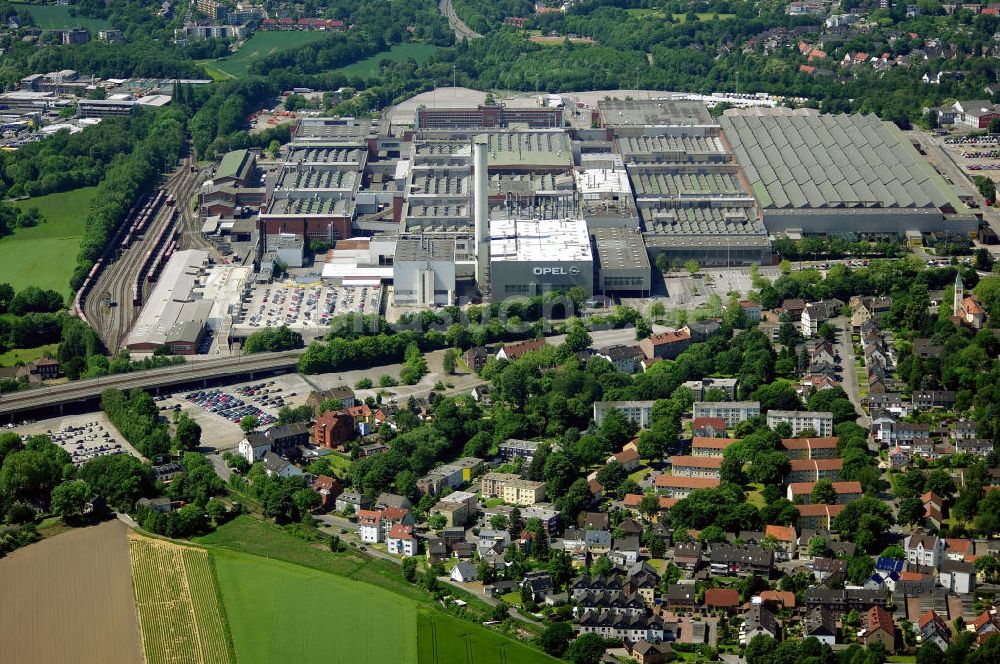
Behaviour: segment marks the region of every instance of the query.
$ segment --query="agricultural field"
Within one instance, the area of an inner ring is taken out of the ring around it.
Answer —
[[[371,75],[372,71],[378,68],[379,62],[386,59],[396,62],[402,62],[411,58],[419,63],[426,62],[437,49],[437,47],[429,44],[411,43],[395,44],[391,49],[376,54],[352,64],[342,67],[338,71],[348,76],[365,77]]]
[[[76,27],[83,27],[93,31],[97,31],[109,28],[110,24],[103,20],[82,16],[70,16],[70,6],[50,5],[20,4],[18,8],[25,8],[32,16],[38,28],[49,30],[58,30]]]
[[[292,653],[294,662],[328,661],[331,646],[344,653],[344,661],[377,663],[388,660],[405,664],[431,664],[473,661],[482,664],[553,664],[557,661],[513,639],[432,608],[427,595],[403,580],[396,564],[350,553],[330,554],[322,543],[310,544],[274,526],[248,516],[241,516],[197,541],[209,546],[240,664],[274,661],[274,652]]]
[[[147,664],[225,664],[235,662],[227,636],[225,617],[219,605],[207,551],[131,534],[129,542],[133,570],[135,594]]]
[[[44,222],[35,227],[19,229],[12,234],[0,239],[0,282],[10,283],[16,290],[33,285],[45,289],[52,289],[67,295],[72,293],[69,284],[75,264],[75,259],[84,230],[87,213],[96,194],[98,187],[86,187],[67,192],[55,193],[33,198],[15,201],[11,204],[23,209],[36,207],[44,218]],[[52,260],[55,255],[60,260]]]
[[[0,560],[0,641],[3,661],[10,662],[57,664],[87,662],[142,662],[143,658],[129,562],[129,546],[126,525],[117,520],[90,527],[74,529],[16,551]]]
[[[268,54],[297,48],[320,40],[331,33],[315,31],[261,31],[253,34],[234,54],[213,62],[200,63],[205,67],[207,73],[214,79],[225,77],[236,78],[247,75],[252,61]]]

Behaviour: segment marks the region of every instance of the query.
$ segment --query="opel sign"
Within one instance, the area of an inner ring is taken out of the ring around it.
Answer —
[[[577,276],[580,272],[580,268],[574,265],[569,267],[568,269],[563,267],[533,267],[533,274],[537,276],[552,275],[564,275]]]

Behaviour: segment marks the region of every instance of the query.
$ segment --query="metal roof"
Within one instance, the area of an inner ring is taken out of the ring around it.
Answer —
[[[759,204],[767,208],[937,208],[951,202],[952,196],[941,185],[941,180],[893,125],[881,121],[874,115],[842,115],[808,116],[723,116],[722,121],[723,130]]]

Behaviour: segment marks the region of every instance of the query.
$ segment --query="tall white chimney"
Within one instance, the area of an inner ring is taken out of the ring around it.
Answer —
[[[489,227],[488,188],[489,184],[488,169],[488,138],[484,135],[479,135],[473,139],[474,213],[474,247],[477,261],[476,278],[481,290],[485,289],[485,283],[489,260]]]

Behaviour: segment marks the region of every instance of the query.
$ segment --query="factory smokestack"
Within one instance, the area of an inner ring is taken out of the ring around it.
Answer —
[[[489,263],[489,224],[488,191],[489,182],[488,173],[488,139],[484,134],[473,138],[474,241],[474,247],[476,255],[476,279],[481,291],[485,291],[486,287],[485,281]]]

